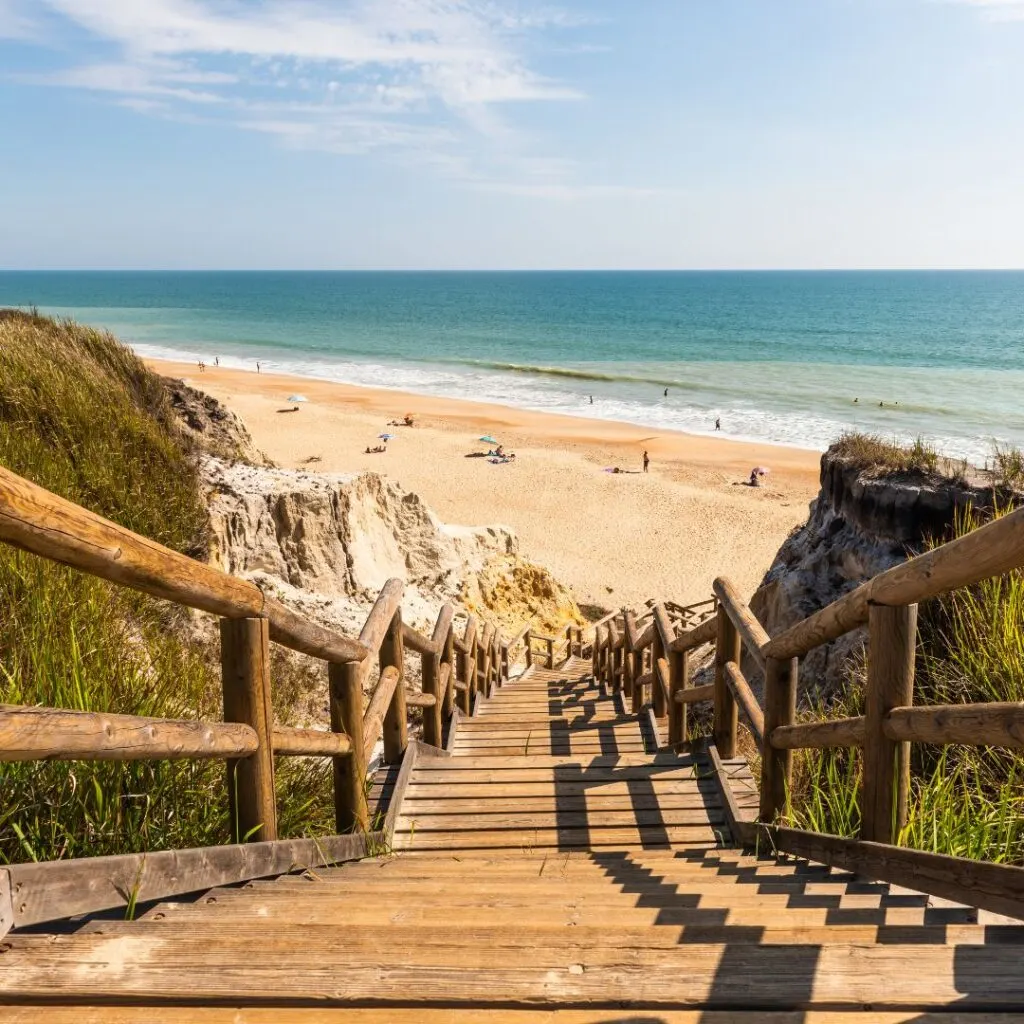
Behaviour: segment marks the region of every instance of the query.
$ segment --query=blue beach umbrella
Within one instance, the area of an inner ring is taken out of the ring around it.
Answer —
[[[492,444],[498,444],[499,442],[494,438],[489,435],[486,435],[479,438],[479,441],[482,442]]]
[[[378,439],[388,440],[392,439],[395,435],[388,433],[385,433],[378,435]]]
[[[288,402],[299,403],[304,403],[310,401],[304,395],[296,394],[288,396],[287,400]]]

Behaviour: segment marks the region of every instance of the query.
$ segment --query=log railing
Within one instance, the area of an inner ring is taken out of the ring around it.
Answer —
[[[225,760],[233,842],[272,842],[278,839],[274,770],[275,756],[316,756],[333,758],[336,832],[367,832],[372,828],[366,790],[367,764],[380,741],[383,763],[401,762],[408,746],[408,707],[422,709],[424,743],[440,747],[456,706],[470,714],[475,698],[506,682],[528,629],[508,643],[494,625],[469,616],[460,637],[451,604],[443,606],[429,638],[402,620],[403,583],[395,578],[384,585],[356,640],[321,626],[284,607],[249,581],[234,577],[169,549],[59,497],[0,467],[0,541],[115,583],[220,617],[223,722],[158,719],[108,713],[0,705],[0,761],[217,758]],[[330,729],[286,728],[273,724],[269,645],[274,642],[326,662],[330,700]],[[421,657],[422,693],[406,693],[406,658],[409,651]],[[366,706],[363,695],[376,675]]]
[[[728,579],[715,579],[713,616],[677,616],[673,626],[666,605],[653,605],[647,627],[629,611],[612,613],[595,624],[592,663],[595,679],[630,696],[636,711],[649,702],[657,720],[668,716],[668,744],[674,747],[686,738],[685,709],[692,703],[712,700],[714,747],[719,760],[736,756],[740,710],[761,756],[759,833],[778,850],[817,859],[997,911],[1024,916],[1024,868],[973,862],[893,847],[906,823],[910,781],[909,743],[1024,746],[1024,703],[996,702],[965,705],[913,706],[918,603],[1024,566],[1024,509],[1019,509],[976,530],[884,572],[771,639]],[[793,751],[798,748],[856,747],[862,752],[860,839],[821,836],[789,827]],[[865,624],[869,631],[864,715],[827,721],[796,722],[798,660],[817,647]],[[689,655],[701,645],[714,643],[714,682],[690,686]],[[745,674],[743,664],[763,677],[763,698],[759,701]]]

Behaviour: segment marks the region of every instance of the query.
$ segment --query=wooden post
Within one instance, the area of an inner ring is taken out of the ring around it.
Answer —
[[[797,658],[786,660],[767,658],[765,666],[764,705],[764,747],[762,754],[759,819],[768,824],[775,824],[777,819],[788,820],[790,813],[790,793],[792,781],[792,750],[772,748],[771,735],[776,727],[795,724],[799,665]]]
[[[475,634],[471,640],[467,651],[461,653],[460,657],[462,665],[462,676],[461,681],[465,684],[465,688],[461,691],[461,709],[464,714],[468,715],[472,713],[473,695],[475,691],[476,676],[477,640]]]
[[[861,804],[861,839],[892,845],[906,822],[909,787],[909,742],[889,740],[883,733],[883,719],[892,708],[912,706],[917,634],[917,604],[892,607],[870,604],[869,609],[869,642],[867,684],[865,698],[865,726]]]
[[[554,669],[554,639],[549,636],[545,638],[547,651],[547,669]]]
[[[232,759],[227,762],[229,804],[234,842],[266,841],[278,839],[272,744],[273,716],[270,693],[269,664],[269,622],[262,618],[220,619],[223,703],[225,721],[247,724],[256,732],[259,744],[257,751],[246,758]]]
[[[424,693],[434,694],[438,699],[433,709],[428,708],[424,709],[423,726],[423,739],[425,743],[435,746],[441,746],[441,714],[444,695],[438,694],[438,685],[440,677],[440,656],[435,654],[423,654],[421,660],[422,689]]]
[[[402,636],[402,617],[400,608],[395,611],[387,632],[381,644],[379,655],[379,665],[381,672],[390,665],[399,669],[399,679],[386,713],[383,728],[384,762],[391,764],[400,762],[408,745],[407,703],[404,682],[405,678],[404,665],[404,648]]]
[[[655,717],[660,720],[666,716],[667,710],[664,692],[657,675],[657,663],[659,659],[666,658],[666,653],[660,632],[655,623],[651,647],[651,662],[654,679],[652,686],[652,700]]]
[[[527,668],[532,667],[533,663],[532,638],[531,630],[527,630],[524,636],[525,648],[525,656]]]
[[[457,662],[454,626],[449,626],[449,628],[444,647],[443,661],[450,666],[451,683],[446,692],[446,698],[444,712],[444,718],[450,718],[453,713],[455,705],[456,691],[454,684],[457,679]],[[437,715],[437,733],[439,742],[443,735],[443,720],[440,710]]]
[[[689,681],[689,651],[682,652],[669,652],[668,658],[670,666],[670,698],[668,710],[669,718],[668,741],[670,747],[685,742],[687,721],[687,706],[675,700],[676,692],[686,687]]]
[[[330,710],[332,731],[348,733],[351,740],[351,752],[348,756],[333,758],[336,825],[337,833],[369,831],[369,816],[365,786],[366,770],[363,729],[363,697],[362,688],[368,659],[362,662],[329,665]]]
[[[509,649],[507,643],[503,642],[501,649],[501,684],[504,685],[509,681],[510,675]]]
[[[738,722],[738,708],[725,676],[724,665],[731,660],[739,666],[741,655],[741,639],[723,606],[719,605],[717,615],[717,636],[715,658],[714,736],[718,753],[722,760],[735,758]]]
[[[592,677],[596,685],[600,680],[600,675],[601,637],[601,627],[599,626],[594,629],[594,637],[592,645]]]

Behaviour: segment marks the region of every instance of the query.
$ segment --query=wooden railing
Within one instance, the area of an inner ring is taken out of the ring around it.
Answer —
[[[568,624],[560,636],[552,636],[539,633],[527,627],[515,640],[522,638],[525,645],[525,659],[528,667],[538,663],[538,653],[534,648],[535,643],[541,647],[540,654],[544,668],[553,669],[557,663],[573,656],[582,656],[584,643],[583,638],[584,632],[583,627],[575,624]]]
[[[713,744],[718,761],[735,757],[740,710],[761,757],[759,822],[746,833],[786,852],[831,863],[932,893],[1024,917],[1024,867],[984,864],[894,847],[907,819],[910,778],[910,742],[1024,747],[1024,703],[995,702],[966,705],[913,706],[918,603],[1024,566],[1024,509],[1019,509],[968,534],[884,572],[771,639],[732,584],[724,577],[714,580],[715,614],[674,628],[661,604],[639,618],[629,611],[613,613],[596,623],[592,656],[594,677],[630,697],[636,711],[649,701],[656,720],[668,719],[667,742],[673,747],[686,740],[686,706],[699,701],[713,701]],[[790,828],[793,749],[858,746],[862,753],[860,840],[819,835]],[[859,717],[806,723],[796,722],[799,659],[817,647],[865,624],[869,627],[865,713]],[[714,682],[690,686],[689,656],[703,644],[714,644]],[[763,701],[759,701],[742,669],[743,656],[763,674]]]
[[[471,614],[461,637],[456,633],[454,607],[444,605],[429,638],[402,621],[402,582],[394,578],[384,585],[356,640],[325,628],[287,609],[250,582],[226,574],[153,542],[0,468],[0,540],[121,585],[219,616],[224,720],[219,722],[157,719],[98,712],[0,705],[0,762],[52,759],[128,760],[182,758],[225,758],[233,841],[262,842],[278,840],[274,779],[274,756],[324,756],[333,758],[336,832],[367,833],[371,828],[366,789],[367,762],[380,739],[385,764],[401,761],[408,745],[408,707],[423,709],[423,742],[439,748],[457,703],[468,714],[477,694],[486,695],[507,680],[527,630],[510,642],[490,623],[480,625]],[[326,662],[330,697],[330,730],[285,728],[273,724],[269,646],[271,641]],[[406,693],[406,651],[421,657],[422,693]],[[374,673],[378,675],[365,708],[363,694]]]

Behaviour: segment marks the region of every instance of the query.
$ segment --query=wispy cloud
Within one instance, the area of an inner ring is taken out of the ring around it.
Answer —
[[[83,59],[47,73],[20,77],[41,85],[91,91],[142,115],[181,121],[209,120],[272,137],[281,145],[361,156],[374,154],[424,165],[437,174],[474,188],[557,199],[607,194],[616,187],[578,184],[576,166],[563,158],[537,155],[535,141],[516,119],[520,104],[575,102],[586,98],[576,85],[537,71],[537,61],[557,49],[589,47],[578,35],[592,20],[552,6],[527,6],[529,0],[269,0],[243,4],[204,0],[36,0],[34,8],[50,33],[74,34],[73,53],[103,54],[103,59]],[[19,0],[0,0],[0,26],[29,24],[10,6]]]

